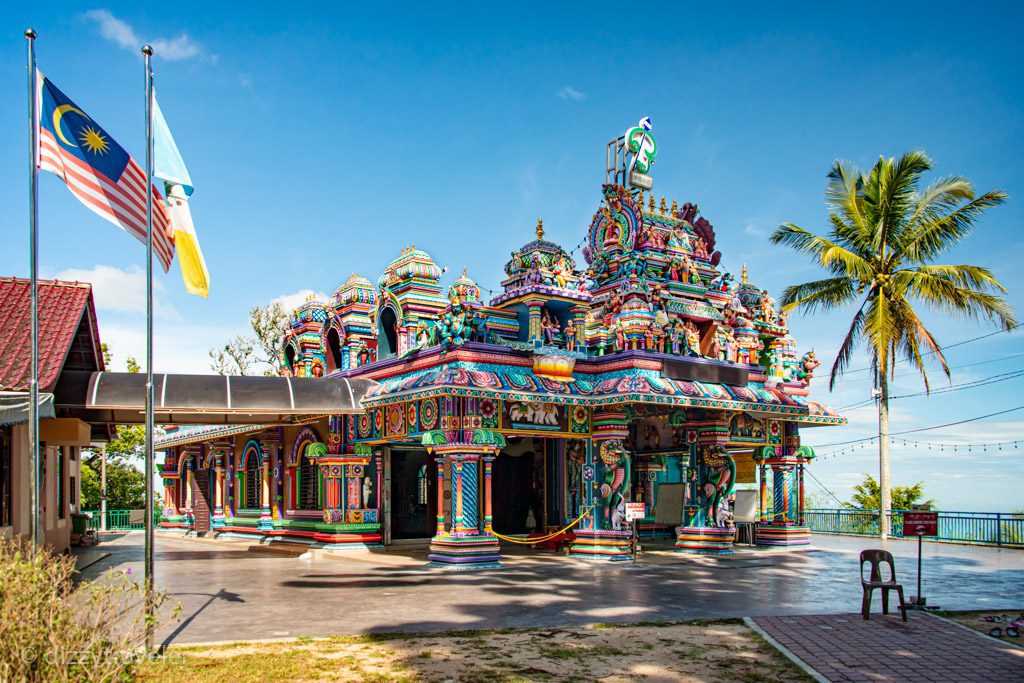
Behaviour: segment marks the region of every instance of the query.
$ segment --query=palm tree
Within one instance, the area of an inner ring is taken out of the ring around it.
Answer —
[[[1017,325],[1011,308],[1001,294],[1006,291],[987,268],[970,265],[938,265],[933,262],[971,233],[984,210],[1005,202],[1007,194],[999,189],[977,196],[970,181],[961,177],[942,177],[922,189],[922,176],[932,168],[932,161],[923,151],[911,151],[896,159],[882,157],[866,175],[849,162],[837,161],[830,172],[826,194],[830,226],[829,237],[822,237],[788,222],[779,226],[771,237],[772,244],[785,244],[809,256],[825,270],[829,277],[786,288],[781,302],[785,309],[809,313],[853,307],[857,310],[831,369],[830,390],[848,366],[858,342],[865,342],[878,384],[879,455],[881,500],[880,521],[881,538],[887,538],[891,497],[889,467],[888,383],[899,357],[911,363],[923,377],[926,391],[930,389],[923,358],[934,353],[948,378],[950,370],[938,343],[914,309],[976,320],[986,318],[1008,331]]]

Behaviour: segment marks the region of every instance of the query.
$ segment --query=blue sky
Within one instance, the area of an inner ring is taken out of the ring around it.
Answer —
[[[878,157],[920,147],[932,155],[939,173],[966,175],[982,190],[1003,187],[1016,199],[986,215],[977,234],[946,259],[992,267],[1019,312],[1024,302],[1020,227],[1024,213],[1021,11],[1011,4],[967,14],[961,4],[930,3],[848,7],[735,5],[721,11],[672,3],[632,10],[620,4],[466,6],[328,5],[283,15],[279,4],[246,3],[244,12],[219,3],[156,5],[84,3],[72,10],[48,5],[6,11],[0,65],[0,231],[0,274],[27,275],[24,27],[36,28],[39,68],[138,159],[143,147],[141,41],[157,46],[154,68],[161,106],[197,185],[191,206],[213,281],[209,301],[184,294],[177,266],[158,278],[156,369],[208,372],[207,350],[246,330],[248,308],[278,298],[297,303],[308,289],[328,295],[354,270],[374,279],[403,246],[412,243],[429,251],[453,279],[465,264],[482,287],[496,288],[507,254],[529,239],[541,215],[549,237],[570,249],[579,242],[598,204],[606,142],[645,115],[651,115],[660,150],[653,172],[657,197],[697,202],[716,228],[724,266],[736,273],[747,262],[753,281],[774,291],[817,275],[801,258],[767,243],[767,235],[782,220],[817,229],[825,224],[824,176],[835,157],[869,166]],[[143,353],[142,246],[83,208],[51,174],[40,175],[41,264],[44,274],[95,281],[102,335],[119,358]],[[892,461],[895,484],[926,481],[926,493],[946,509],[1011,509],[1024,507],[1024,449],[960,453],[896,446]],[[893,429],[912,429],[991,413],[1023,404],[1020,379],[929,397],[893,401]],[[1024,348],[1020,334],[1002,334],[950,350],[957,384],[1022,368]],[[1024,411],[906,438],[964,444],[1023,439]],[[878,469],[871,447],[835,456],[827,445],[812,472],[844,501],[861,474]],[[851,314],[791,320],[797,342],[829,362]],[[806,442],[821,445],[871,436],[876,417],[871,406],[850,412],[850,427],[807,431]],[[865,373],[855,373],[832,394],[817,380],[814,397],[836,407],[855,404],[871,390]],[[992,327],[928,316],[940,341],[950,344],[986,333]],[[919,392],[921,383],[901,365],[893,393]]]

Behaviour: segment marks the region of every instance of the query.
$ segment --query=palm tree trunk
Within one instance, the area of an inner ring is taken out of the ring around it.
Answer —
[[[887,540],[889,533],[889,514],[891,503],[890,460],[888,391],[886,371],[882,369],[878,374],[880,395],[878,401],[879,451],[879,460],[880,474],[879,478],[880,498],[880,510],[879,523],[881,540]]]

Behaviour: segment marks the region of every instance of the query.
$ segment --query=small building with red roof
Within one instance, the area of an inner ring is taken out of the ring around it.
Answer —
[[[95,440],[92,425],[78,417],[62,415],[60,409],[55,409],[53,395],[65,373],[103,371],[104,367],[91,284],[56,280],[39,280],[39,345],[40,439],[43,452],[41,510],[44,541],[59,553],[70,547],[71,513],[80,512],[81,450]],[[0,535],[29,535],[31,530],[31,502],[28,415],[31,372],[31,304],[29,279],[2,277],[0,281]],[[99,439],[107,439],[106,427],[102,426],[97,434]]]

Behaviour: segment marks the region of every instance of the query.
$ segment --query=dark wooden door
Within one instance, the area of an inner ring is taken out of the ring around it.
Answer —
[[[194,529],[197,534],[204,534],[210,531],[211,527],[210,495],[211,485],[211,470],[203,469],[195,472],[193,476],[193,515],[195,524]]]

